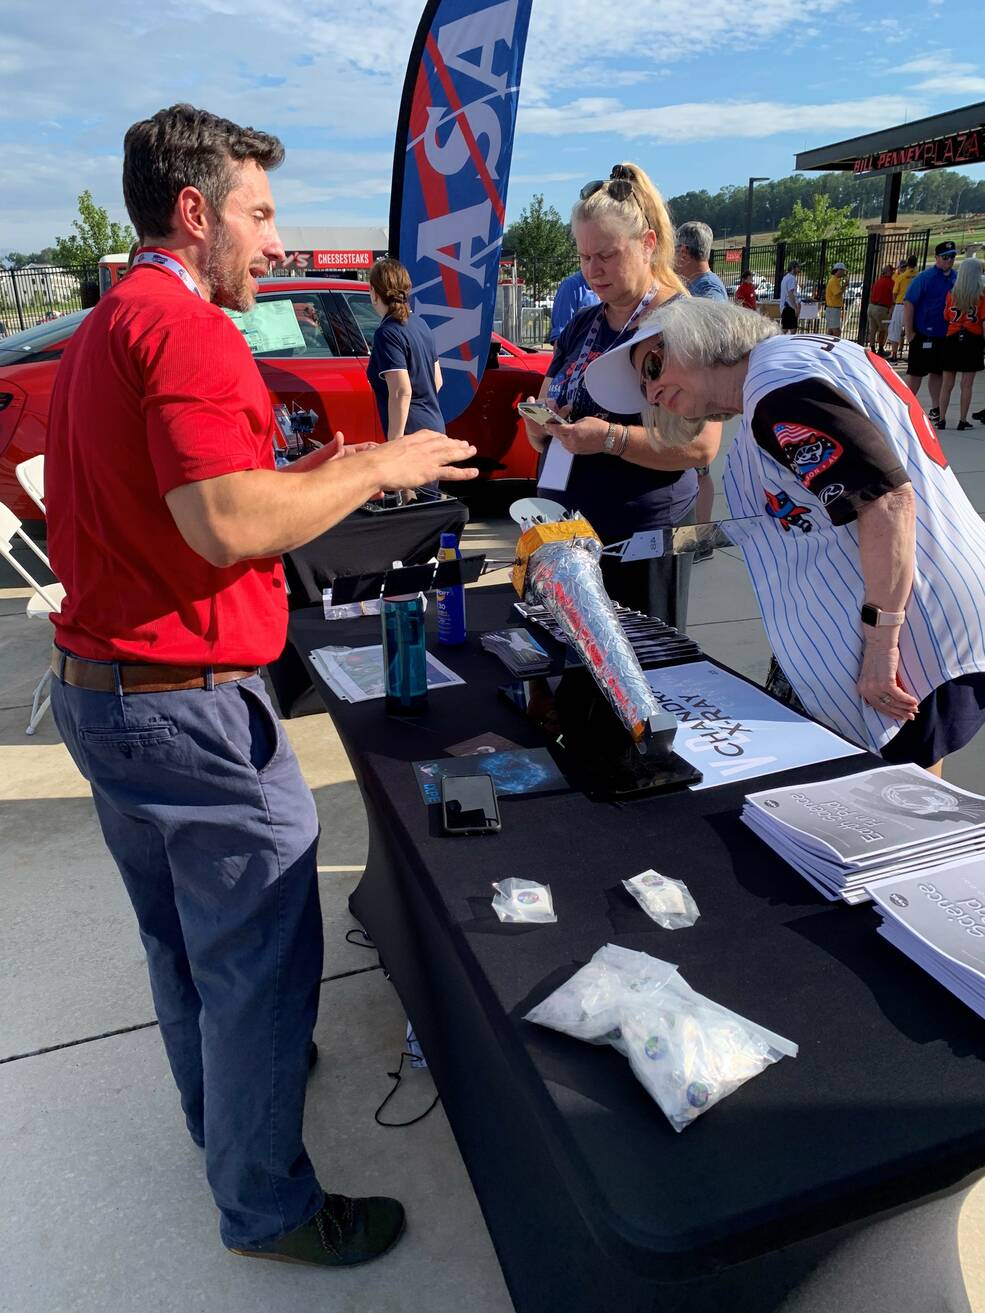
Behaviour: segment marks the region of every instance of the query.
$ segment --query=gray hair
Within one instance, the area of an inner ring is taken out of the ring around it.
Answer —
[[[709,261],[714,238],[712,229],[706,223],[695,221],[691,221],[680,225],[676,233],[676,243],[678,247],[683,246],[696,261]]]
[[[778,326],[758,313],[730,303],[701,298],[675,298],[658,308],[641,327],[650,327],[662,337],[665,362],[690,371],[700,371],[719,366],[732,366],[745,359],[759,343],[778,334]],[[645,403],[642,412],[643,422],[651,441],[660,444],[683,445],[692,440],[708,419],[725,417],[685,418]]]

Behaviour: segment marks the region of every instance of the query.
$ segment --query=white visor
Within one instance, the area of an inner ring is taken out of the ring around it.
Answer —
[[[631,353],[638,344],[661,331],[662,310],[661,306],[644,319],[631,338],[599,356],[589,365],[585,375],[585,385],[592,398],[605,410],[615,414],[631,414],[639,412],[644,400],[640,388],[640,373],[631,361]]]

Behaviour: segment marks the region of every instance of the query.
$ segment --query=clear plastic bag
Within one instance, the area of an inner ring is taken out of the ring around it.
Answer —
[[[636,876],[622,882],[627,891],[640,905],[650,918],[665,929],[676,929],[693,925],[700,914],[692,895],[684,883],[661,875],[653,869],[649,869]]]
[[[496,892],[492,902],[493,908],[501,922],[551,923],[558,921],[554,910],[550,886],[522,879],[511,878],[491,885]]]
[[[631,950],[607,944],[562,986],[526,1015],[525,1019],[598,1044],[608,1044],[627,1057],[634,1073],[660,1107],[677,1132],[782,1056],[797,1056],[797,1045],[697,993],[682,979],[674,965]]]

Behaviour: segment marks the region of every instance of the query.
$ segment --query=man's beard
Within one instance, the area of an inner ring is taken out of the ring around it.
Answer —
[[[205,276],[210,288],[213,303],[236,311],[247,312],[254,308],[256,300],[252,278],[247,269],[236,272],[231,243],[225,225],[219,220],[214,241],[206,261]]]

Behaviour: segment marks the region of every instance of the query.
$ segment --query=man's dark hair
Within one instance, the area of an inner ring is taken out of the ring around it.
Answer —
[[[127,210],[140,239],[168,236],[171,232],[173,210],[180,191],[189,185],[198,189],[216,214],[221,215],[227,195],[237,183],[238,165],[251,159],[266,171],[275,168],[284,160],[284,147],[277,137],[233,122],[187,104],[179,104],[160,111],[150,119],[137,122],[128,129],[124,143],[123,190]]]

